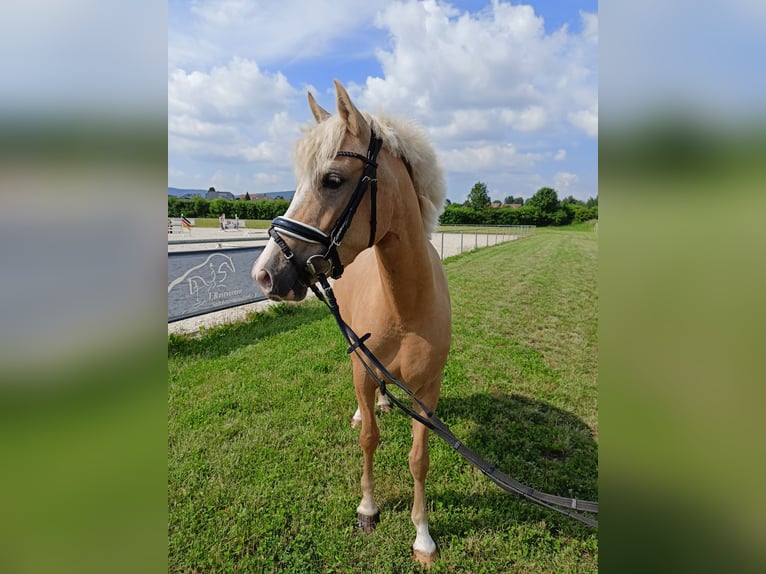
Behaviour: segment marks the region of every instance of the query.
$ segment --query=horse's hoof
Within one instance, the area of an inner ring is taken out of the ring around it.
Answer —
[[[421,566],[427,569],[434,565],[435,562],[438,557],[438,550],[431,553],[426,553],[413,549],[412,556],[413,554],[413,559],[417,561]]]
[[[357,428],[361,422],[361,419],[359,419],[352,417],[350,421],[351,428]]]
[[[390,405],[388,404],[384,404],[386,405],[378,405],[379,409],[382,413],[390,413],[392,410]]]
[[[379,521],[379,512],[376,512],[374,515],[370,516],[357,513],[357,527],[365,532],[369,533],[373,531]]]

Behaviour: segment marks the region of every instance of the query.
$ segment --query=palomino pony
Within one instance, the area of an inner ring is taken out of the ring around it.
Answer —
[[[284,217],[275,218],[270,230],[271,240],[253,266],[252,275],[267,296],[277,300],[302,300],[320,273],[337,279],[333,286],[345,322],[357,333],[372,333],[366,345],[394,377],[404,382],[427,409],[435,410],[440,392],[442,371],[447,358],[451,335],[451,311],[446,277],[439,258],[429,239],[445,200],[445,182],[433,149],[421,131],[405,121],[360,113],[341,84],[335,80],[337,115],[330,115],[308,94],[309,105],[316,122],[296,145],[296,193]],[[374,498],[373,456],[380,439],[374,409],[376,385],[356,355],[352,354],[353,381],[361,420],[360,443],[363,452],[362,497],[357,510],[359,527],[371,531],[380,512]],[[414,498],[411,516],[416,532],[412,555],[423,565],[429,566],[436,556],[436,546],[429,533],[425,497],[425,481],[429,466],[428,428],[413,419],[409,465],[414,481]],[[412,407],[422,415],[423,411],[417,404]]]

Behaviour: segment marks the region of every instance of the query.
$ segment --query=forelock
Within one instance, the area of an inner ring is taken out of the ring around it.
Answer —
[[[302,181],[308,177],[315,185],[319,184],[326,165],[335,158],[345,137],[345,126],[339,116],[333,116],[320,123],[312,123],[304,128],[304,136],[296,144],[294,152],[295,166],[295,174],[298,181]]]

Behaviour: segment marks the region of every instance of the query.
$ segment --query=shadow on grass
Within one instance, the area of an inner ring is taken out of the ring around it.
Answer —
[[[598,447],[591,430],[580,418],[547,403],[519,395],[479,393],[466,397],[442,397],[436,412],[461,441],[487,461],[525,485],[556,495],[594,501],[598,500]],[[429,497],[440,507],[452,510],[441,520],[438,509],[434,514],[434,527],[443,535],[463,536],[472,531],[490,529],[504,530],[512,523],[522,521],[534,523],[544,519],[553,529],[577,536],[590,536],[593,530],[572,519],[504,492],[476,469],[471,469],[490,486],[488,490],[477,491],[466,478],[465,469],[471,465],[450,449],[450,454],[457,461],[447,470],[455,477],[432,477],[432,484],[439,482],[447,486],[434,486]],[[466,433],[460,432],[459,427],[473,428]],[[408,505],[411,501],[388,501]]]
[[[180,335],[172,334],[168,336],[168,357],[215,357],[225,355],[242,346],[248,345],[265,338],[294,329],[319,320],[331,318],[326,308],[320,302],[308,302],[299,304],[282,304],[272,307],[265,311],[249,314],[245,321],[205,329],[198,335]]]

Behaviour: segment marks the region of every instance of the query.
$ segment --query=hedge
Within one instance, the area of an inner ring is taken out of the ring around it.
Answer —
[[[188,217],[219,217],[221,213],[225,213],[228,219],[237,216],[241,219],[252,220],[270,220],[285,213],[290,203],[286,200],[257,200],[253,201],[217,199],[209,200],[199,197],[191,199],[183,199],[168,195],[168,217],[180,217],[182,213]]]
[[[560,225],[583,222],[598,218],[598,206],[589,208],[579,204],[564,203],[553,213],[542,212],[537,206],[527,205],[517,208],[487,208],[479,210],[456,204],[448,205],[439,218],[439,225],[533,225],[537,226]],[[255,220],[270,220],[285,213],[290,203],[286,200],[233,200],[219,199],[207,200],[201,197],[190,199],[183,199],[168,195],[168,217],[178,217],[182,214],[188,217],[217,217],[224,212],[228,218],[237,215],[240,219]]]
[[[589,208],[578,204],[563,204],[553,213],[542,212],[537,206],[527,205],[517,208],[504,207],[498,208],[487,208],[479,210],[452,203],[446,207],[439,219],[439,224],[444,225],[533,225],[537,226],[562,225],[587,221],[598,217],[598,207]]]

